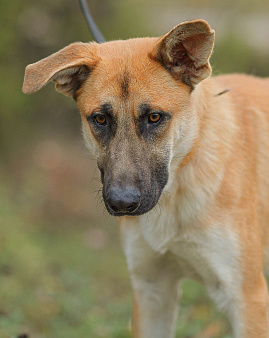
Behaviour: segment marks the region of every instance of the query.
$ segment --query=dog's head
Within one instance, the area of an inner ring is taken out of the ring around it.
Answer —
[[[24,93],[32,93],[38,90],[51,80],[55,82],[58,91],[75,99],[81,113],[83,133],[87,144],[95,152],[103,184],[103,197],[108,211],[113,215],[140,215],[147,212],[155,206],[168,180],[172,159],[177,157],[179,163],[191,150],[198,132],[198,117],[192,106],[192,93],[198,83],[207,77],[211,72],[209,61],[214,41],[214,32],[204,20],[195,20],[180,24],[160,38],[146,38],[107,42],[100,45],[96,43],[74,43],[47,58],[27,67],[23,89]]]

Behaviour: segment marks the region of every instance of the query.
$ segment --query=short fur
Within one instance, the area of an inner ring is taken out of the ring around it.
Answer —
[[[269,80],[239,74],[211,77],[209,59],[213,48],[214,32],[204,20],[194,20],[178,25],[163,37],[135,39],[109,42],[99,45],[95,43],[75,43],[47,58],[27,67],[23,89],[27,94],[38,90],[50,80],[56,81],[56,89],[75,98],[81,114],[83,131],[86,143],[95,153],[102,178],[104,199],[109,213],[119,216],[122,239],[134,292],[134,336],[140,338],[161,338],[173,336],[179,296],[178,285],[183,278],[191,278],[203,283],[216,304],[228,314],[235,338],[264,338],[269,336],[267,284],[263,273],[269,270]],[[160,121],[155,124],[150,121],[150,116],[161,116]],[[129,200],[137,199],[135,207]],[[217,95],[229,87],[229,92]],[[105,117],[105,125],[99,122]]]

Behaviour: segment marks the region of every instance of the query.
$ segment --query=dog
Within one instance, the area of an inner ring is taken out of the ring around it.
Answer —
[[[181,23],[160,38],[140,38],[102,43],[73,43],[54,54],[27,67],[23,89],[24,93],[33,93],[51,81],[56,82],[56,90],[74,99],[81,113],[83,134],[88,147],[95,153],[103,187],[103,199],[108,212],[114,216],[119,216],[122,241],[133,288],[133,335],[138,338],[173,338],[179,298],[179,284],[182,279],[189,278],[203,283],[219,308],[226,312],[231,323],[234,337],[247,338],[264,338],[269,336],[267,283],[264,275],[269,268],[269,80],[238,74],[212,77],[209,60],[213,49],[215,32],[206,21],[198,19]]]

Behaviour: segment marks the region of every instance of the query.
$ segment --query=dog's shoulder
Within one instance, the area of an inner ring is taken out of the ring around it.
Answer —
[[[260,102],[264,100],[268,100],[269,78],[262,78],[250,75],[242,74],[238,74],[229,74],[213,77],[214,82],[222,87],[226,87],[230,89],[230,95],[238,100],[242,99],[246,99],[250,102],[252,100],[256,97],[258,97]]]

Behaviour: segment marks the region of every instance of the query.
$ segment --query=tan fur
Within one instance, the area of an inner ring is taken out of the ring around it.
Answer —
[[[115,41],[102,44],[75,44],[27,68],[24,91],[29,93],[37,90],[51,79],[58,82],[58,86],[69,85],[62,90],[75,96],[82,118],[83,133],[87,144],[95,153],[100,163],[108,156],[118,177],[129,175],[130,179],[136,174],[129,151],[137,154],[137,171],[141,159],[145,157],[148,163],[164,156],[164,149],[169,149],[169,177],[159,200],[161,210],[156,206],[145,214],[135,217],[123,216],[120,221],[122,239],[134,291],[134,333],[137,338],[157,338],[172,337],[178,298],[178,283],[184,278],[192,278],[203,283],[218,306],[226,312],[232,324],[234,336],[244,338],[264,338],[269,336],[268,309],[268,293],[263,271],[269,271],[269,80],[238,74],[206,78],[210,72],[209,58],[213,47],[214,32],[204,20],[197,20],[181,24],[163,37]],[[153,108],[172,113],[172,118],[162,128],[149,152],[147,143],[138,136],[134,126],[138,115],[138,107],[141,102],[150,102]],[[111,102],[118,125],[118,131],[107,147],[102,146],[86,118],[93,112],[97,112],[105,102]],[[85,77],[74,78],[74,73],[83,66]],[[231,90],[223,95],[216,95],[227,88]],[[70,84],[79,81],[76,91]],[[85,68],[89,73],[86,79]]]

